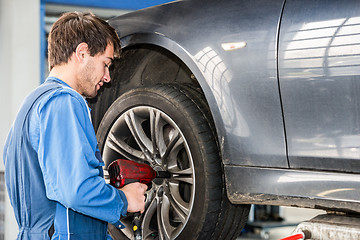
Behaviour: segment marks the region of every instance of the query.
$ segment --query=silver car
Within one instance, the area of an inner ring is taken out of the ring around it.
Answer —
[[[247,221],[250,204],[292,206],[355,213],[360,211],[360,0],[282,0],[222,1],[183,0],[150,8],[123,15],[108,22],[117,29],[122,43],[122,58],[113,65],[111,86],[106,87],[92,103],[92,116],[102,154],[106,165],[119,158],[148,163],[155,169],[170,172],[171,178],[153,180],[147,192],[146,211],[141,215],[143,239],[235,239]],[[128,227],[120,231],[114,227],[108,228],[115,239],[133,239],[132,214],[121,220]]]

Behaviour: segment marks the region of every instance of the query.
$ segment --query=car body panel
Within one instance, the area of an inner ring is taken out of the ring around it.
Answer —
[[[234,1],[226,4],[222,2],[211,0],[204,5],[203,1],[180,1],[143,10],[135,14],[131,13],[109,21],[119,32],[124,47],[145,43],[156,45],[166,48],[182,60],[191,70],[202,87],[212,112],[216,125],[222,150],[224,164],[267,166],[288,168],[286,149],[277,75],[276,60],[276,48],[277,30],[283,4],[283,0],[271,1]],[[222,47],[223,43],[246,42],[246,47],[226,52]]]
[[[285,169],[258,168],[234,166],[225,166],[227,189],[229,199],[232,203],[239,204],[247,203],[264,204],[264,203],[274,205],[300,207],[312,208],[344,212],[360,212],[360,193],[359,188],[360,180],[357,174],[353,174],[335,173]]]
[[[332,1],[318,0],[307,2],[296,0],[217,1],[183,0],[150,8],[121,16],[108,22],[118,30],[124,50],[143,44],[155,45],[165,49],[178,57],[191,71],[203,90],[215,123],[222,155],[227,193],[230,201],[235,204],[248,203],[283,205],[360,212],[359,203],[359,186],[358,175],[353,173],[360,172],[359,161],[360,139],[359,82],[359,66],[358,41],[350,37],[354,43],[342,46],[348,49],[354,47],[355,54],[339,55],[331,59],[325,53],[337,50],[338,46],[332,47],[332,43],[340,40],[330,36],[331,42],[324,45],[325,51],[317,58],[311,57],[319,46],[313,45],[304,49],[288,48],[298,44],[316,44],[319,39],[295,38],[305,24],[316,23],[313,35],[322,28],[319,24],[335,18],[344,18],[349,14],[346,9],[353,4],[360,5],[355,1]],[[348,17],[354,17],[352,21],[358,20],[359,6]],[[358,24],[354,22],[347,26],[343,26],[342,30],[352,28],[358,29]],[[240,46],[230,51],[224,50],[224,42],[228,46]],[[296,56],[301,50],[307,57],[289,56],[293,52]],[[324,29],[335,27],[330,25]]]
[[[360,68],[360,2],[355,0],[336,1],[316,0],[311,2],[311,7],[300,0],[287,0],[281,24],[279,51],[279,77],[283,102],[289,153],[290,168],[329,170],[352,172],[360,172]]]

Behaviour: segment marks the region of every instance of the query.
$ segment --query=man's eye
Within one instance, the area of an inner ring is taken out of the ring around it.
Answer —
[[[114,68],[114,64],[110,63],[111,64],[105,64],[105,67],[109,69],[109,71],[112,71]]]

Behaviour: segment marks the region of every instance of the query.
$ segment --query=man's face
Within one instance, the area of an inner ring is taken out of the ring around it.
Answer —
[[[96,96],[98,91],[105,82],[110,82],[109,66],[111,65],[114,55],[114,49],[112,44],[108,44],[104,52],[105,53],[100,53],[92,57],[90,55],[84,67],[81,69],[78,84],[79,93],[88,98],[92,98]]]

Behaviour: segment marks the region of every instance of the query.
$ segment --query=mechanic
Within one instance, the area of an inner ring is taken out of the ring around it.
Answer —
[[[119,218],[129,212],[144,211],[146,184],[132,183],[119,190],[105,183],[102,170],[103,163],[97,144],[96,136],[91,121],[90,112],[85,99],[95,97],[102,84],[110,81],[109,67],[115,57],[120,55],[120,42],[115,30],[104,21],[90,13],[81,13],[73,12],[62,15],[53,25],[48,40],[48,53],[50,73],[46,81],[31,93],[27,97],[22,105],[5,143],[3,160],[5,164],[5,180],[10,199],[19,228],[18,239],[87,239],[112,239],[107,233],[107,221],[117,227],[123,227]]]

